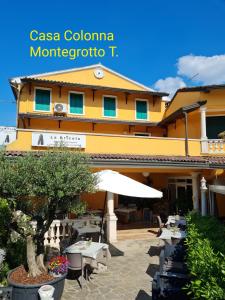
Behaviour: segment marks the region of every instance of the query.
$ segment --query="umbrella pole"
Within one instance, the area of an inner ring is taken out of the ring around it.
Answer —
[[[103,232],[104,216],[106,208],[107,196],[107,191],[105,194],[105,198],[103,211],[102,218],[101,226],[99,238],[99,242],[103,241],[102,240]]]

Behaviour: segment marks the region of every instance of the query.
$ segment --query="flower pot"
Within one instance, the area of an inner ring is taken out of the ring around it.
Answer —
[[[50,270],[49,274],[54,277],[57,278],[62,276],[62,274],[58,274],[54,272],[52,272]]]
[[[43,285],[50,285],[54,287],[55,288],[53,296],[54,300],[60,300],[63,292],[65,280],[67,273],[66,273],[59,277],[55,278],[52,280],[44,283],[31,285],[31,284],[27,285],[14,282],[10,279],[10,276],[17,268],[10,271],[7,278],[9,285],[13,287],[12,294],[12,300],[40,300],[39,296],[38,291]]]

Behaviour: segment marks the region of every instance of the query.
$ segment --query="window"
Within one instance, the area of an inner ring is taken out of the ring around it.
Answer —
[[[218,134],[224,131],[225,131],[225,116],[215,116],[211,117],[206,117],[206,127],[207,137],[210,139],[218,139]]]
[[[69,96],[70,108],[70,113],[75,114],[84,114],[84,94],[82,93],[77,93],[71,92]]]
[[[116,117],[116,99],[115,97],[105,96],[104,95],[103,102],[104,102],[103,104],[104,108],[103,106],[104,111],[103,115],[106,117]]]
[[[134,134],[135,136],[139,136],[146,137],[151,136],[151,133],[139,132],[135,132]]]
[[[46,89],[36,88],[35,91],[35,110],[40,111],[50,111],[51,91],[52,90]]]
[[[136,100],[136,119],[144,120],[148,119],[147,105],[147,101],[143,100]]]

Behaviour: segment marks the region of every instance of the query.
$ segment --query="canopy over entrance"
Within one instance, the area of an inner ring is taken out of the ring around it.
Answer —
[[[97,190],[102,191],[107,191],[113,193],[122,195],[127,196],[143,198],[162,198],[163,195],[162,192],[150,187],[130,178],[115,171],[109,170],[102,170],[104,171],[97,172],[94,174],[98,176],[98,183],[96,187]]]
[[[225,186],[221,185],[209,185],[209,190],[212,192],[221,194],[225,195]]]

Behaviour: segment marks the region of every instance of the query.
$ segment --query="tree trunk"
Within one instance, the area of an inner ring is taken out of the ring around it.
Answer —
[[[38,266],[35,257],[36,259],[36,255],[35,246],[33,241],[33,237],[31,235],[27,237],[27,260],[29,271],[29,276],[31,277],[35,277],[41,274],[42,273]]]
[[[47,269],[44,264],[44,254],[39,254],[38,256],[37,254],[36,262],[39,269],[40,270],[43,272],[47,272]]]

